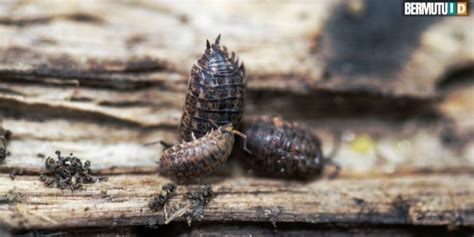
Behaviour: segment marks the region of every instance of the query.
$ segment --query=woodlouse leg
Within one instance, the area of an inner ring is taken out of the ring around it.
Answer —
[[[326,156],[324,156],[326,161],[329,162],[336,156],[340,149],[342,140],[341,132],[337,131],[336,131],[334,135],[334,144],[332,149],[330,153]]]
[[[208,120],[212,125],[212,127],[213,125],[215,129],[216,127],[216,129],[220,127],[219,126],[216,122],[212,120]]]
[[[162,146],[166,148],[166,149],[171,147],[175,145],[172,144],[161,140],[159,142]]]
[[[197,140],[196,139],[194,132],[191,132],[191,136],[193,140]]]
[[[250,154],[252,154],[252,153],[247,147],[247,136],[243,133],[237,130],[232,130],[232,133],[239,136],[243,139],[243,149]]]
[[[153,146],[151,145],[161,144],[166,149],[171,147],[174,146],[173,144],[166,142],[162,140],[157,140],[159,141],[148,142],[150,143],[145,143],[144,146]]]
[[[336,156],[340,149],[342,140],[341,133],[338,131],[336,131],[334,135],[334,144],[333,148],[330,153],[326,156],[324,156],[324,160],[326,165],[329,165],[334,167],[335,169],[328,177],[330,180],[336,178],[339,174],[341,170],[341,169],[340,165],[334,162],[333,159]]]

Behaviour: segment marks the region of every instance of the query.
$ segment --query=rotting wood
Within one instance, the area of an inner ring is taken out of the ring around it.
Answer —
[[[204,221],[266,221],[256,214],[262,208],[277,208],[281,211],[276,217],[276,226],[280,222],[339,224],[389,224],[449,226],[474,226],[474,177],[465,175],[455,176],[436,175],[398,178],[349,180],[319,180],[309,183],[302,183],[264,179],[232,178],[219,181],[211,178],[207,181],[213,182],[214,198],[204,209]],[[156,176],[136,175],[111,176],[108,182],[84,186],[85,189],[72,192],[44,187],[37,176],[20,176],[13,181],[6,175],[0,175],[0,195],[4,196],[11,192],[21,196],[20,200],[10,203],[0,204],[0,220],[15,229],[34,228],[62,228],[134,225],[152,225],[165,222],[163,212],[152,213],[147,204],[152,196],[160,193],[162,185],[170,181]],[[199,185],[180,186],[168,204],[168,208],[185,203],[182,197],[186,191],[199,189]]]
[[[204,41],[222,32],[224,42],[243,59],[250,75],[246,115],[276,114],[305,123],[322,138],[325,153],[331,149],[334,131],[342,132],[343,144],[335,160],[344,168],[339,180],[320,180],[307,184],[252,178],[245,169],[220,172],[224,176],[209,180],[225,180],[215,184],[216,198],[206,207],[204,221],[213,223],[227,221],[271,222],[268,210],[277,210],[276,223],[370,224],[437,225],[445,227],[473,226],[474,126],[471,121],[472,87],[455,88],[446,92],[443,76],[452,71],[469,71],[473,64],[473,32],[468,23],[473,17],[429,19],[411,27],[409,20],[400,22],[409,32],[381,31],[381,44],[392,43],[389,47],[353,47],[343,32],[357,35],[355,41],[367,39],[375,29],[393,29],[383,25],[386,19],[380,19],[364,10],[388,6],[393,10],[399,7],[370,1],[360,1],[365,5],[359,14],[344,2],[328,0],[316,4],[285,0],[272,6],[234,2],[203,4],[170,5],[162,2],[102,2],[74,3],[42,2],[0,3],[0,116],[5,117],[3,127],[14,132],[7,149],[12,153],[0,167],[0,220],[15,229],[99,227],[163,224],[163,213],[150,213],[147,207],[148,201],[169,180],[156,176],[156,163],[162,151],[160,146],[144,147],[145,143],[158,140],[177,141],[177,127],[184,99],[186,84],[191,66],[205,47]],[[44,188],[36,175],[44,171],[45,157],[53,155],[56,149],[91,161],[95,173],[114,174],[109,182],[92,185],[74,193]],[[171,205],[183,203],[178,197],[196,186],[179,186],[177,197],[171,200]],[[8,172],[22,168],[28,176],[20,176],[11,182]],[[364,28],[352,33],[343,28],[352,24]],[[143,22],[160,22],[156,25],[143,25]],[[201,29],[211,21],[214,27]],[[371,68],[363,65],[378,65]]]
[[[173,86],[178,80],[184,85],[191,66],[204,47],[206,38],[214,38],[221,32],[226,45],[237,53],[246,64],[250,77],[250,88],[307,93],[322,90],[375,93],[389,95],[405,95],[417,97],[432,97],[436,95],[437,81],[450,69],[459,65],[472,65],[474,58],[472,41],[474,36],[469,23],[473,16],[454,18],[429,18],[425,19],[403,18],[398,11],[400,3],[396,1],[388,4],[368,1],[361,1],[361,10],[354,12],[350,2],[340,1],[320,1],[313,3],[298,1],[285,1],[270,5],[235,1],[223,3],[189,3],[176,5],[163,2],[97,2],[86,4],[54,2],[45,3],[37,2],[0,5],[0,30],[2,37],[0,48],[0,75],[11,80],[23,80],[43,81],[47,79],[77,80],[83,86],[111,86],[117,88],[142,88],[151,85]],[[376,31],[378,41],[371,40]],[[157,22],[146,26],[142,22]],[[204,30],[202,26],[213,23]],[[404,31],[392,30],[398,27]],[[213,10],[219,8],[219,14]]]

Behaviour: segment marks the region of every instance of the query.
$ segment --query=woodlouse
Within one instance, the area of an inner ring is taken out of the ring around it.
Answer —
[[[220,40],[220,34],[212,45],[207,41],[207,47],[205,51],[192,68],[190,76],[186,98],[180,125],[180,130],[182,141],[189,141],[193,140],[193,135],[198,138],[203,136],[213,128],[214,124],[221,126],[231,123],[234,127],[238,126],[244,109],[245,79],[245,71],[244,64],[239,64],[239,60],[233,51],[229,56],[227,48],[219,44]]]
[[[248,137],[247,141],[248,147],[253,153],[245,156],[248,164],[259,174],[272,177],[287,178],[308,179],[316,176],[320,174],[324,165],[329,163],[333,164],[329,159],[325,158],[322,152],[320,140],[305,128],[296,123],[285,121],[278,117],[271,118],[266,116],[255,119],[246,127],[245,132]],[[339,171],[339,167],[335,165],[336,169],[335,174]]]
[[[246,136],[233,128],[233,125],[230,123],[213,130],[204,136],[191,141],[173,146],[165,150],[162,155],[160,162],[160,173],[170,176],[174,176],[178,179],[188,179],[206,175],[226,161],[232,150],[234,143],[234,134],[244,137],[244,149],[246,149]]]

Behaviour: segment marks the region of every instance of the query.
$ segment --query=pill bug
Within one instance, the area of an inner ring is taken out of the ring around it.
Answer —
[[[325,157],[322,152],[320,140],[305,128],[296,123],[285,121],[278,117],[271,118],[267,116],[262,116],[249,123],[244,130],[248,137],[247,141],[248,147],[253,153],[244,155],[245,162],[260,175],[282,178],[309,179],[319,175],[326,164],[330,164],[336,166],[336,171],[331,175],[335,177],[339,171],[339,166],[335,165],[331,160]]]
[[[233,51],[230,55],[226,47],[220,45],[220,34],[212,45],[207,41],[205,51],[192,68],[188,84],[187,93],[180,125],[180,133],[183,141],[189,141],[193,140],[193,135],[198,138],[203,136],[213,128],[214,123],[222,126],[230,123],[235,127],[239,124],[244,109],[245,79],[245,71],[244,64],[239,64],[239,60]]]
[[[235,129],[231,123],[220,127],[197,139],[170,147],[163,152],[159,165],[159,172],[164,175],[176,177],[178,179],[188,179],[206,175],[226,161],[232,150],[234,143],[234,134],[238,135],[244,138],[244,149],[246,149],[246,136]]]

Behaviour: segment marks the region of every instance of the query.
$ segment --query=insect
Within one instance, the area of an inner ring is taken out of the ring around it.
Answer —
[[[337,175],[339,171],[339,166],[335,165],[331,160],[323,156],[320,140],[310,132],[298,124],[285,121],[278,117],[271,118],[267,116],[256,118],[245,130],[248,137],[248,148],[254,153],[245,156],[248,164],[259,174],[274,177],[285,178],[308,179],[316,176],[320,174],[325,164],[334,164],[336,170],[333,176]]]
[[[244,149],[247,150],[246,145],[246,136],[240,132],[234,129],[233,125],[230,123],[213,130],[204,136],[191,141],[173,146],[165,150],[161,158],[159,168],[161,173],[167,175],[174,176],[179,179],[188,179],[208,174],[227,160],[232,150],[234,143],[234,134],[241,136],[244,140]]]
[[[245,69],[243,63],[239,64],[239,60],[233,51],[230,55],[226,47],[220,45],[220,34],[212,45],[207,41],[205,51],[192,68],[188,84],[188,88],[180,124],[180,130],[182,141],[189,141],[193,140],[192,133],[198,138],[203,136],[213,128],[213,123],[223,126],[230,123],[234,126],[238,126],[241,119],[244,108],[245,81]]]

